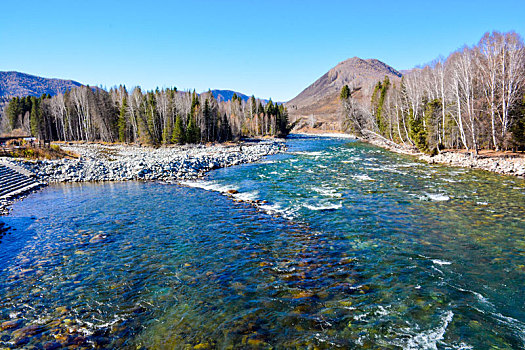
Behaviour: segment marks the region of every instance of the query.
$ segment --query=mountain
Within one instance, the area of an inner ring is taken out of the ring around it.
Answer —
[[[236,94],[239,98],[240,96],[243,101],[247,101],[250,97],[244,94],[235,91],[229,90],[223,90],[215,89],[211,91],[215,99],[219,101],[227,101],[232,99],[234,94]]]
[[[211,91],[214,97],[214,98],[220,101],[227,101],[232,99],[234,94],[235,94],[242,99],[242,100],[246,102],[249,100],[250,96],[248,96],[239,92],[234,91],[230,90],[223,90],[215,89]],[[266,103],[270,100],[264,99],[259,99],[261,100],[264,105]]]
[[[73,80],[52,79],[40,77],[18,72],[11,71],[9,72],[0,72],[0,97],[4,97],[25,96],[29,95],[34,96],[40,96],[44,94],[56,95],[57,93],[61,93],[74,87],[83,85]]]
[[[291,119],[295,120],[302,118],[309,121],[312,125],[315,123],[320,127],[326,129],[338,129],[339,109],[340,104],[339,99],[339,95],[341,90],[344,85],[348,85],[358,91],[355,97],[364,102],[369,101],[375,84],[386,76],[392,81],[400,80],[402,74],[390,66],[376,59],[363,59],[354,57],[341,62],[305,89],[294,98],[286,103]]]

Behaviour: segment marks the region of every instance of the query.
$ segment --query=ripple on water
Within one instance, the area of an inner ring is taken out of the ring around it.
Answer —
[[[3,236],[0,246],[0,324],[7,322],[0,332],[0,348],[20,344],[41,347],[53,341],[72,347],[127,348],[245,348],[249,347],[274,348],[456,348],[524,348],[525,338],[523,286],[525,235],[522,224],[524,181],[513,178],[503,187],[500,175],[435,166],[430,173],[427,166],[359,142],[321,138],[299,138],[288,141],[292,153],[273,156],[261,163],[217,170],[210,174],[208,180],[184,183],[185,187],[156,183],[95,184],[52,186],[18,203],[5,221],[17,230]],[[254,207],[230,200],[225,194],[234,199],[258,203]]]

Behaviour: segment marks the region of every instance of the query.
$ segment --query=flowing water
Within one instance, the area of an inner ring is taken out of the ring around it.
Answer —
[[[289,152],[266,158],[261,162],[213,171],[206,180],[179,185],[136,182],[51,186],[14,205],[11,215],[0,219],[12,228],[0,241],[0,347],[34,346],[49,349],[67,345],[75,347],[168,349],[269,348],[516,349],[525,348],[525,180],[486,172],[430,165],[362,143],[336,138],[298,137],[288,140]],[[230,199],[225,194],[228,190],[239,191]],[[245,201],[259,201],[255,206]]]

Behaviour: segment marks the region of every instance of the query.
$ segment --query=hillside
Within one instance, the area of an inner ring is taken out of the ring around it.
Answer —
[[[52,79],[40,77],[18,72],[11,71],[9,72],[0,72],[0,97],[4,97],[25,96],[29,95],[34,96],[40,96],[43,94],[55,95],[75,87],[83,85],[73,80]]]
[[[246,102],[249,100],[250,96],[248,96],[239,92],[234,91],[230,90],[223,90],[215,89],[210,91],[213,93],[214,98],[220,101],[227,101],[232,99],[234,94],[235,94],[242,99],[242,100]],[[266,99],[260,99],[263,103],[267,103],[269,101]]]
[[[317,124],[317,128],[332,129],[338,129],[339,109],[340,104],[338,99],[341,88],[346,85],[360,90],[355,96],[364,102],[369,100],[375,83],[383,79],[386,75],[392,80],[399,80],[402,74],[393,68],[382,62],[376,59],[361,59],[357,57],[353,57],[340,63],[325,74],[305,89],[298,95],[294,98],[286,103],[291,119],[295,120],[301,117],[311,125]]]
[[[249,101],[247,100],[251,97],[244,94],[235,91],[229,90],[223,90],[215,89],[211,91],[215,99],[219,101],[227,101],[232,99],[234,94],[235,94],[239,97],[244,101]]]

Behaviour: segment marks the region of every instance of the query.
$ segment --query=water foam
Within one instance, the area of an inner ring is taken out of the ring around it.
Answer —
[[[373,181],[375,180],[365,174],[360,174],[362,175],[352,175],[353,178],[359,181]]]
[[[238,187],[230,185],[224,185],[217,183],[219,182],[212,181],[208,181],[199,180],[195,181],[186,181],[180,182],[180,184],[186,186],[196,188],[200,188],[206,190],[223,193],[227,193],[229,191],[234,191],[238,190]]]
[[[316,151],[297,151],[295,152],[291,152],[291,154],[298,155],[315,156],[320,156],[324,155],[324,152]]]
[[[447,261],[436,259],[432,259],[432,262],[435,264],[442,265],[440,266],[445,265],[451,265],[452,263]]]
[[[311,205],[309,204],[304,204],[303,206],[311,210],[318,211],[325,211],[336,210],[342,208],[342,204],[341,202],[337,204],[330,203],[324,204]]]
[[[436,201],[446,201],[450,200],[450,197],[448,195],[437,193],[426,193],[425,191],[425,195],[431,200]]]
[[[440,324],[436,328],[425,331],[420,333],[414,334],[407,334],[410,336],[408,339],[398,340],[394,341],[393,345],[400,346],[405,349],[422,349],[437,350],[438,348],[437,343],[444,339],[444,335],[449,324],[452,320],[454,315],[452,311],[448,310],[442,315],[440,319]]]
[[[256,201],[258,197],[259,192],[257,191],[253,191],[249,192],[240,192],[232,195],[235,199],[246,202],[249,202]]]
[[[335,189],[330,189],[321,187],[317,187],[313,186],[315,187],[311,187],[312,190],[322,195],[327,196],[339,198],[342,197],[342,194],[337,192]]]

